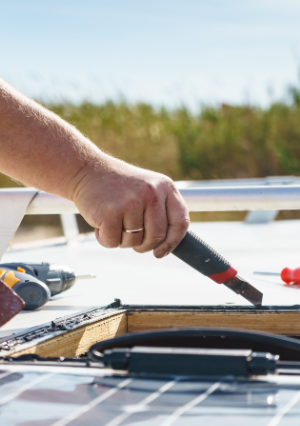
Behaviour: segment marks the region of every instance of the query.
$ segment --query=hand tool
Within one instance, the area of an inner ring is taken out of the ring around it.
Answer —
[[[0,327],[6,323],[24,308],[25,302],[6,284],[0,279]]]
[[[287,284],[300,284],[300,268],[292,269],[288,268],[284,268],[281,272],[282,273],[270,272],[261,272],[255,271],[254,274],[274,276],[280,276],[282,280],[283,281]]]
[[[222,257],[195,234],[189,230],[181,242],[172,253],[186,263],[214,281],[222,285],[222,283],[237,294],[242,296],[256,306],[261,306],[263,294],[243,279],[237,275],[237,271],[231,266],[229,262]]]
[[[58,294],[67,290],[73,286],[76,280],[81,279],[94,278],[95,276],[91,274],[83,275],[76,275],[71,269],[66,266],[51,264],[45,262],[37,263],[30,263],[6,263],[0,264],[0,278],[24,300],[26,305],[24,309],[31,310],[39,308],[49,301],[50,297]]]

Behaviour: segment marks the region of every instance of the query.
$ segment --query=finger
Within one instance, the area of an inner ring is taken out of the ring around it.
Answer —
[[[134,250],[140,253],[143,253],[154,249],[162,243],[165,239],[167,234],[168,224],[167,213],[165,203],[163,198],[162,200],[147,205],[146,209],[144,213],[144,236],[142,244],[134,248]]]
[[[174,191],[168,195],[167,203],[166,203],[168,222],[168,228],[167,235],[165,239],[161,244],[157,246],[154,252],[155,257],[160,258],[165,256],[174,250],[186,234],[189,224],[189,217],[188,210],[185,203],[183,199],[178,191]]]
[[[103,246],[107,248],[113,248],[117,247],[121,244],[122,238],[122,217],[115,216],[110,218],[108,217],[102,222],[99,228],[95,230],[95,235],[99,243]]]
[[[125,232],[127,231],[140,229],[144,227],[144,214],[142,204],[135,211],[127,212],[123,220],[122,240],[120,246],[122,248],[126,248],[138,246],[142,244],[144,236],[144,231],[140,231],[135,233],[133,232]]]

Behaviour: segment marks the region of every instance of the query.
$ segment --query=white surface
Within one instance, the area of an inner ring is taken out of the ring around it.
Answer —
[[[261,185],[247,185],[247,183],[243,186],[224,186],[225,182],[218,187],[209,186],[203,187],[201,182],[199,182],[199,187],[192,186],[183,188],[180,182],[178,184],[179,190],[185,201],[190,211],[231,211],[238,210],[242,211],[253,210],[275,210],[300,209],[300,185],[293,184]],[[72,213],[78,213],[78,210],[74,203],[59,196],[43,192],[39,192],[30,205],[26,214],[49,214]]]
[[[0,212],[0,259],[5,252],[11,240],[19,226],[24,216],[31,201],[38,192],[36,189],[24,188],[11,188],[7,189],[0,189],[0,203],[1,207]]]
[[[280,185],[269,185],[266,178],[266,185],[253,185],[254,180],[249,180],[253,184],[242,186],[225,186],[231,181],[225,181],[217,187],[213,186],[209,182],[203,183],[199,182],[199,187],[195,187],[195,182],[186,183],[189,187],[182,187],[182,182],[178,182],[179,189],[190,211],[198,211],[271,210],[300,209],[300,185],[286,183],[290,180]],[[44,192],[39,192],[35,189],[31,188],[8,188],[0,190],[0,202],[5,207],[0,213],[0,259],[5,252],[22,219],[25,214],[63,214],[62,218],[62,222],[65,234],[69,240],[76,234],[77,228],[76,219],[70,214],[79,212],[74,203],[58,196]],[[293,178],[281,178],[284,179],[290,179],[293,183]],[[268,179],[271,183],[275,180]],[[203,184],[207,186],[202,187]]]
[[[6,252],[3,261],[8,262],[44,261],[68,265],[80,274],[93,272],[97,275],[97,279],[77,282],[72,289],[55,297],[46,305],[38,311],[24,311],[0,329],[0,337],[50,321],[56,318],[80,311],[87,308],[111,303],[115,297],[120,298],[125,304],[212,305],[231,303],[239,305],[250,305],[247,301],[229,290],[224,286],[216,284],[188,266],[172,255],[160,260],[155,259],[151,253],[140,255],[129,249],[117,249],[109,250],[99,246],[93,237],[72,246],[65,245]],[[253,271],[278,271],[287,266],[294,268],[300,266],[300,221],[283,221],[262,225],[248,225],[236,222],[228,222],[192,223],[190,228],[233,264],[242,276],[264,293],[263,305],[287,305],[300,304],[300,286],[284,286],[279,277],[270,277],[253,275]]]
[[[247,186],[241,187],[237,186],[227,187],[222,186],[218,187],[213,187],[185,188],[179,190],[184,199],[188,207],[189,211],[237,211],[260,210],[279,210],[300,209],[300,185],[271,185],[269,186]]]
[[[31,215],[40,214],[59,214],[63,213],[67,214],[74,213],[78,213],[78,209],[72,201],[68,200],[57,195],[51,194],[46,192],[40,191],[34,199],[27,210],[26,214],[33,214]]]

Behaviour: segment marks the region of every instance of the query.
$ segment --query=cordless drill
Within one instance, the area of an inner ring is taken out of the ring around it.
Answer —
[[[69,267],[44,262],[40,263],[33,263],[6,263],[0,264],[0,279],[24,300],[25,304],[24,309],[29,310],[37,309],[47,303],[51,297],[67,290],[73,286],[76,280],[81,279],[94,278],[95,276],[91,274],[83,275],[77,275]]]

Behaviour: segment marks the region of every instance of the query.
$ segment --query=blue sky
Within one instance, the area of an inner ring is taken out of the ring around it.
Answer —
[[[214,104],[219,102],[236,103],[247,102],[265,105],[273,99],[282,98],[288,85],[297,83],[300,61],[300,0],[239,0],[162,0],[158,1],[116,0],[105,1],[99,0],[53,0],[49,2],[30,0],[0,0],[0,75],[30,96],[50,100],[67,99],[78,102],[84,99],[100,102],[110,98],[117,99],[123,96],[130,101],[144,101],[159,105],[163,104],[172,107],[182,103],[195,107],[202,103]]]

